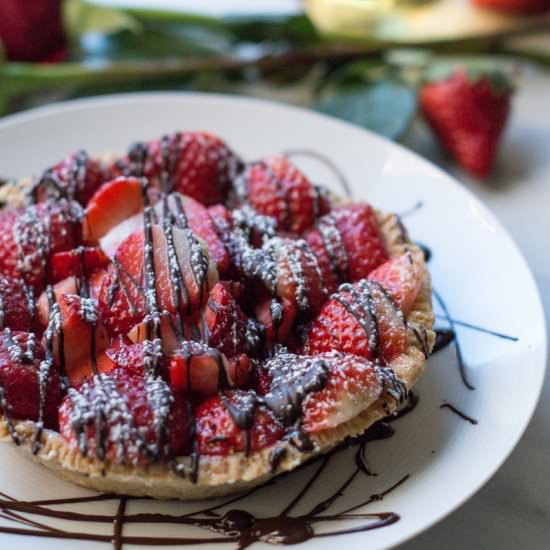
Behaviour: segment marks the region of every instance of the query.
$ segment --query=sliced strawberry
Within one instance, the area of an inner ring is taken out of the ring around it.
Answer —
[[[100,186],[110,178],[109,171],[100,161],[93,159],[84,151],[80,151],[71,155],[45,172],[34,191],[37,200],[42,201],[51,196],[55,197],[62,196],[76,201],[85,206]]]
[[[405,315],[410,312],[423,283],[426,267],[420,255],[408,252],[401,256],[389,260],[370,273],[369,279],[378,282],[390,293]]]
[[[142,181],[136,178],[127,178],[119,177],[105,184],[94,194],[86,208],[82,224],[82,230],[84,238],[87,242],[96,243],[112,229],[120,223],[143,210],[146,191],[143,187]]]
[[[53,429],[57,429],[57,411],[62,398],[62,393],[60,379],[54,367],[42,362],[45,356],[43,348],[32,333],[20,332],[11,332],[9,328],[0,333],[0,387],[2,391],[5,410],[1,411],[11,418],[38,421],[40,406],[40,371],[42,367],[46,382],[45,387],[44,426]]]
[[[182,197],[182,201],[189,228],[191,229],[196,236],[204,240],[208,248],[209,255],[215,263],[218,271],[222,275],[226,273],[229,267],[229,255],[225,246],[219,236],[217,228],[208,210],[201,204],[190,197]]]
[[[80,277],[84,276],[89,277],[96,271],[104,267],[109,263],[109,259],[99,247],[86,247],[82,246],[75,249],[54,254],[51,261],[52,277],[53,282],[58,282],[70,276]]]
[[[108,373],[84,382],[78,390],[71,389],[59,409],[60,432],[73,448],[78,449],[88,456],[124,464],[142,464],[164,460],[182,454],[188,447],[191,437],[192,416],[188,402],[181,396],[172,394],[167,384],[160,378],[150,378],[128,372],[125,368],[119,367]],[[98,422],[102,422],[101,437],[97,437]]]
[[[182,338],[187,339],[193,339],[199,337],[199,331],[195,323],[191,322],[184,318],[178,320],[176,316],[168,313],[163,313],[160,317],[160,336],[162,343],[162,347],[164,354],[168,355],[172,354],[179,344]],[[143,342],[151,337],[150,334],[151,325],[145,320],[131,328],[127,335],[130,340],[135,343]]]
[[[242,176],[244,180],[241,198],[247,200],[252,207],[259,213],[276,219],[278,229],[295,233],[300,233],[312,226],[317,217],[324,214],[330,210],[330,203],[318,187],[314,186],[302,172],[285,157],[281,156],[270,156],[250,165]]]
[[[257,303],[255,307],[255,314],[257,319],[263,326],[264,336],[268,342],[286,343],[295,321],[297,314],[297,310],[294,304],[285,299],[279,301],[268,296]]]
[[[57,283],[53,287],[53,296],[56,302],[57,301],[61,300],[62,296],[68,294],[75,295],[73,294],[78,294],[78,283],[76,277],[69,277]],[[36,303],[37,319],[39,323],[42,327],[46,327],[48,325],[50,305],[50,300],[47,292],[43,291]]]
[[[332,351],[338,351],[373,359],[379,358],[390,361],[405,351],[407,332],[402,313],[393,301],[377,283],[364,281],[352,285],[346,284],[341,286],[338,292],[324,305],[319,314],[310,325],[305,346],[306,353],[314,355]]]
[[[199,342],[183,341],[172,353],[168,359],[168,373],[171,387],[177,392],[189,391],[204,396],[214,395],[221,389],[228,386],[227,375],[227,360],[218,350]]]
[[[291,303],[304,314],[315,315],[326,300],[328,295],[321,270],[318,262],[305,240],[297,240],[283,239],[276,237],[265,244],[264,248],[273,250],[276,263],[276,292],[278,297]]]
[[[205,455],[218,455],[225,456],[238,452],[246,451],[255,452],[274,444],[284,435],[284,430],[281,424],[275,419],[270,411],[259,408],[254,408],[253,399],[248,393],[237,390],[227,392],[224,396],[213,396],[199,405],[196,410],[196,440],[199,453]],[[248,411],[248,414],[240,414],[234,419],[231,410]]]
[[[71,369],[90,359],[105,349],[108,344],[108,335],[99,315],[95,301],[89,298],[85,298],[72,294],[62,294],[51,310],[46,313],[47,319],[51,326],[48,331],[44,325],[46,332],[43,338],[46,343],[50,330],[53,341],[53,354],[55,364],[62,367],[71,379]],[[44,312],[40,311],[39,320],[44,320]],[[61,322],[61,331],[54,328]],[[60,315],[57,320],[56,315]]]
[[[309,394],[305,399],[303,407],[303,426],[307,432],[315,432],[335,427],[349,420],[367,408],[378,399],[382,392],[383,385],[378,375],[378,371],[371,362],[363,358],[354,355],[336,354],[316,355],[315,360],[322,360],[328,368],[328,378],[323,388],[319,391]]]
[[[80,244],[80,227],[81,207],[76,203],[63,199],[56,201],[47,201],[16,210],[11,210],[0,213],[0,270],[4,275],[16,278],[20,278],[40,292],[51,278],[49,264],[53,254],[74,248]]]
[[[122,170],[135,176],[145,176],[160,189],[178,192],[191,197],[205,205],[223,202],[232,180],[240,165],[240,161],[221,139],[209,133],[189,131],[179,132],[153,140],[146,144],[137,144],[130,150],[127,161],[121,163]]]
[[[27,288],[22,280],[4,276],[0,276],[0,298],[1,328],[7,327],[15,331],[20,331],[29,332],[33,330],[34,319],[34,299],[32,295],[32,289]]]
[[[319,220],[315,228],[306,233],[305,238],[318,259],[321,270],[326,276],[326,284],[330,291],[334,292],[336,285],[345,282],[354,282],[366,277],[370,272],[388,258],[378,224],[375,211],[371,206],[365,203],[355,203],[339,207]]]
[[[159,225],[152,225],[151,230],[151,238],[155,284],[156,304],[159,313],[166,312],[175,314],[188,315],[196,311],[204,300],[208,289],[215,282],[216,274],[205,255],[201,245],[188,230],[183,230],[173,226],[167,234]],[[112,334],[127,333],[134,326],[142,321],[147,311],[145,299],[145,231],[138,231],[125,239],[116,252],[113,264],[109,266],[99,296],[100,308],[104,316],[106,325]],[[173,240],[173,247],[169,248],[167,235]]]
[[[81,362],[76,362],[72,365],[68,375],[71,386],[78,388],[83,383],[85,379],[91,379],[94,373],[94,371],[100,373],[106,373],[111,371],[117,366],[106,353],[106,350],[96,354],[95,363],[92,363],[92,360],[89,356],[84,358]]]
[[[204,309],[202,318],[206,341],[213,347],[224,353],[226,357],[231,358],[248,350],[247,337],[248,318],[241,309],[233,296],[222,283],[217,283],[211,291]]]

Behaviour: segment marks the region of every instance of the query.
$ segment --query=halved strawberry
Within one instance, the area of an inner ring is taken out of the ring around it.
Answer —
[[[92,298],[83,298],[74,294],[62,294],[50,310],[49,305],[44,300],[40,301],[38,316],[46,332],[43,338],[45,342],[49,337],[53,338],[53,355],[55,364],[63,368],[71,380],[71,370],[90,359],[95,355],[100,354],[108,345],[108,336],[95,302]],[[41,309],[46,303],[46,310]],[[61,325],[60,330],[55,327]]]
[[[140,179],[119,177],[105,184],[94,194],[86,208],[82,224],[82,231],[84,239],[90,243],[96,243],[112,229],[120,223],[143,210],[146,192]]]
[[[16,210],[10,210],[0,213],[0,270],[4,275],[16,278],[21,278],[39,292],[43,289],[46,283],[51,280],[50,261],[53,254],[74,248],[79,245],[81,240],[80,229],[81,206],[74,202],[62,199],[55,201],[48,201],[32,205]]]
[[[330,204],[326,196],[318,187],[314,186],[300,170],[284,156],[273,155],[251,164],[242,175],[243,180],[242,189],[236,189],[242,194],[241,199],[246,200],[259,213],[276,219],[278,230],[300,233],[312,226],[317,217],[326,213],[330,210]]]
[[[323,276],[318,261],[305,241],[301,239],[297,240],[284,239],[277,237],[265,243],[264,249],[272,250],[276,265],[276,294],[280,299],[290,301],[298,311],[308,315],[315,315],[326,300],[328,295]]]
[[[426,267],[420,253],[408,252],[400,256],[389,260],[370,273],[368,278],[381,284],[393,297],[405,315],[409,313],[423,284]]]
[[[192,417],[189,403],[181,396],[172,394],[167,384],[160,378],[151,378],[129,372],[122,366],[85,382],[77,389],[70,389],[59,410],[60,432],[72,448],[79,450],[88,456],[124,464],[142,464],[164,460],[182,454],[188,447],[191,437]],[[102,418],[101,426],[101,437],[97,437],[98,418]],[[158,453],[152,451],[159,442]]]
[[[216,348],[230,358],[247,351],[247,333],[248,319],[232,295],[223,284],[217,283],[210,292],[209,296],[202,314],[202,325],[205,339],[209,345]]]
[[[76,201],[85,206],[92,196],[103,183],[109,180],[109,171],[99,160],[93,159],[84,151],[74,153],[51,168],[46,170],[34,191],[37,200],[42,201],[51,196],[55,197],[62,196]]]
[[[20,279],[15,279],[10,277],[0,276],[0,293],[1,329],[7,327],[15,331],[32,332],[34,323],[34,299],[32,293],[32,289],[27,288],[24,282]]]
[[[379,358],[389,361],[404,352],[407,339],[407,332],[402,313],[393,301],[377,283],[363,280],[353,285],[345,284],[327,301],[309,327],[305,348],[306,353],[314,355],[327,352],[338,351],[373,359]]]
[[[218,234],[218,229],[207,210],[203,205],[191,198],[177,193],[173,193],[156,203],[154,208],[157,224],[164,225],[165,217],[169,216],[170,223],[175,224],[179,229],[188,228],[206,243],[209,255],[216,265],[217,270],[223,274],[227,271],[229,264],[229,254]],[[126,216],[119,220],[117,224],[110,227],[108,232],[101,239],[101,247],[111,256],[125,238],[131,234],[143,228],[143,202],[141,198],[135,209],[132,209],[130,216],[126,217],[127,212],[121,212],[121,216]]]
[[[254,398],[249,394],[240,390],[227,391],[223,396],[214,396],[201,403],[195,411],[196,441],[199,454],[207,455],[218,455],[225,456],[238,452],[246,451],[255,452],[274,444],[284,435],[284,428],[274,417],[270,411],[254,407]],[[232,406],[241,411],[247,411],[236,418],[231,414]]]
[[[297,309],[295,305],[288,300],[284,299],[280,300],[268,296],[258,301],[255,307],[255,314],[257,319],[263,326],[264,336],[268,342],[286,343],[289,337],[297,315]]]
[[[335,291],[337,284],[344,282],[354,282],[366,277],[375,268],[388,258],[378,224],[375,211],[371,206],[365,203],[354,203],[339,207],[320,219],[314,228],[307,232],[304,237],[316,256],[322,271],[326,275],[326,283],[331,293]]]
[[[227,379],[227,358],[218,350],[200,342],[188,341],[182,341],[172,352],[168,359],[168,374],[171,387],[177,392],[191,391],[196,394],[204,396],[215,395],[221,389],[228,387],[229,383]]]
[[[197,311],[204,299],[208,290],[215,282],[216,274],[200,244],[189,231],[173,227],[165,231],[160,225],[151,225],[151,241],[153,257],[151,276],[154,275],[155,284],[156,304],[159,313],[165,312],[187,316]],[[113,263],[108,269],[99,296],[99,304],[107,326],[111,333],[116,334],[126,333],[143,320],[147,311],[145,299],[145,247],[146,241],[144,231],[138,231],[126,238],[116,251]],[[173,243],[170,247],[168,239]]]
[[[383,390],[383,385],[373,364],[366,359],[351,355],[334,353],[316,356],[315,360],[322,360],[328,368],[328,378],[323,388],[308,395],[305,399],[303,407],[303,427],[310,432],[315,432],[335,427],[349,420],[367,408],[378,399]]]
[[[44,350],[33,334],[24,332],[12,332],[8,328],[0,333],[0,386],[6,408],[2,412],[11,418],[38,421],[40,405],[40,370],[43,369],[43,375],[46,382],[45,386],[44,427],[53,429],[57,429],[57,411],[62,398],[61,381],[54,366],[48,368],[48,364],[43,362],[45,355]]]
[[[236,156],[220,138],[205,132],[188,131],[170,134],[143,144],[136,144],[130,151],[126,160],[119,164],[123,172],[138,176],[146,176],[152,184],[165,191],[175,191],[189,196],[205,205],[223,202],[231,183],[241,163]]]
[[[185,215],[187,219],[188,225],[195,235],[204,240],[208,248],[208,253],[216,265],[218,272],[222,275],[226,273],[229,267],[229,254],[224,244],[218,234],[217,228],[208,210],[202,204],[190,197],[181,197]]]
[[[54,254],[51,259],[52,279],[53,282],[58,282],[70,276],[80,277],[84,276],[89,277],[96,271],[104,267],[109,263],[109,259],[99,247],[87,247],[82,246],[75,249]]]

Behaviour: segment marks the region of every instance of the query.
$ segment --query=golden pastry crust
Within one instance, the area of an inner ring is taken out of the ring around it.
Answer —
[[[311,452],[302,452],[286,441],[280,441],[272,446],[246,456],[241,452],[222,457],[210,456],[200,456],[197,483],[175,473],[169,464],[160,464],[132,466],[109,463],[83,456],[75,449],[57,432],[44,430],[41,437],[41,446],[37,454],[32,453],[31,445],[34,423],[30,421],[14,421],[15,430],[24,439],[20,446],[21,451],[65,479],[82,486],[100,491],[137,496],[148,496],[161,499],[170,498],[189,500],[226,495],[244,490],[263,483],[273,476],[293,469],[315,456],[329,451],[348,437],[360,435],[374,423],[396,409],[397,405],[394,399],[384,393],[376,402],[351,419],[333,428],[309,435],[317,448]],[[410,325],[406,352],[392,361],[391,367],[410,391],[422,374],[426,363],[425,350],[416,332],[423,333],[428,351],[432,349],[435,339],[435,334],[432,329],[434,320],[431,301],[431,284],[427,268],[424,281],[408,319]],[[390,256],[395,257],[409,251],[419,261],[424,262],[422,251],[410,241],[397,216],[378,212],[378,219]],[[6,421],[0,416],[0,440],[11,438]],[[274,472],[272,456],[275,451],[282,454]],[[183,457],[177,460],[189,467],[189,457]]]

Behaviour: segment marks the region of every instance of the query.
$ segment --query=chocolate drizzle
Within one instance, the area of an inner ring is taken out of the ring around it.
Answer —
[[[365,454],[367,443],[391,437],[395,431],[388,425],[381,421],[361,436],[345,442],[338,448],[357,446],[354,458],[355,466],[333,493],[321,500],[311,508],[297,514],[291,514],[314,488],[322,490],[320,479],[327,470],[333,454],[319,458],[311,476],[280,513],[262,518],[243,508],[236,508],[234,503],[241,502],[263,488],[259,487],[214,505],[181,515],[174,515],[152,512],[127,514],[127,502],[143,500],[139,498],[102,494],[96,496],[49,500],[20,501],[0,492],[0,517],[15,525],[0,525],[0,533],[73,540],[84,540],[111,543],[114,549],[122,549],[125,544],[158,546],[177,545],[212,545],[233,543],[237,549],[242,550],[259,541],[288,545],[295,544],[316,538],[363,532],[388,526],[399,520],[399,515],[393,512],[373,512],[356,510],[381,502],[386,495],[400,487],[410,476],[405,475],[382,492],[373,494],[337,513],[326,513],[345,493],[346,489],[362,475],[369,476],[373,475],[368,467]],[[170,524],[198,527],[217,534],[210,537],[161,537],[124,535],[124,525]],[[113,525],[112,535],[103,535],[91,530],[73,531],[51,527],[42,520],[27,518],[29,514],[36,518],[54,518],[72,522]],[[106,501],[119,500],[114,514],[78,512],[78,504]],[[352,526],[318,531],[317,524],[329,526],[343,524],[353,522]]]
[[[445,408],[450,410],[459,417],[473,425],[477,425],[478,421],[475,419],[467,415],[463,412],[461,411],[453,405],[449,403],[443,403],[440,407],[441,409]]]

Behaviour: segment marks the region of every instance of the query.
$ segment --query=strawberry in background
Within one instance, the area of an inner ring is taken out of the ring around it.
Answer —
[[[0,41],[8,59],[15,61],[33,61],[55,62],[64,58],[66,51],[66,38],[63,28],[61,0],[0,0]]]
[[[475,177],[482,179],[489,175],[493,165],[499,143],[509,116],[513,88],[504,74],[494,71],[456,69],[445,76],[428,81],[420,88],[419,95],[420,108],[427,123],[431,127],[441,144],[461,167]]]
[[[473,0],[473,3],[479,6],[492,9],[518,13],[541,13],[546,11],[550,11],[550,0]]]

